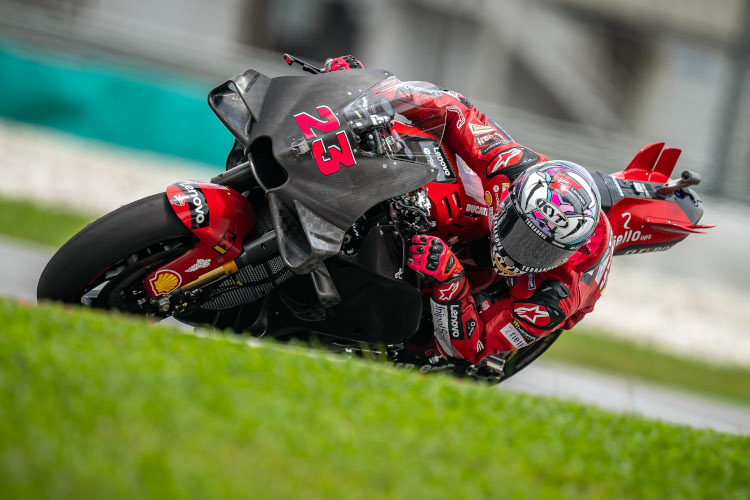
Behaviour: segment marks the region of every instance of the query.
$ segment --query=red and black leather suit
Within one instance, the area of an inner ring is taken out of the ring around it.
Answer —
[[[562,265],[549,271],[510,277],[497,275],[497,280],[504,280],[508,291],[492,298],[474,289],[458,258],[450,251],[442,252],[437,282],[430,293],[436,340],[442,353],[448,357],[464,359],[474,364],[489,355],[524,347],[558,329],[570,329],[591,311],[606,285],[613,252],[612,233],[607,217],[602,213],[594,233],[590,240]],[[410,95],[399,96],[405,106],[398,111],[419,126],[437,116],[429,109],[442,110],[447,121],[443,140],[481,179],[485,192],[493,193],[488,214],[497,214],[500,203],[507,195],[510,184],[528,167],[548,160],[544,156],[515,142],[505,131],[456,92],[442,90],[436,97],[434,88],[424,95],[420,95],[418,86],[414,86]],[[358,61],[339,58],[332,63],[336,70],[360,67]],[[417,246],[445,244],[436,238],[418,237],[414,238]],[[420,106],[410,110],[409,102]],[[428,254],[429,248],[418,249]]]

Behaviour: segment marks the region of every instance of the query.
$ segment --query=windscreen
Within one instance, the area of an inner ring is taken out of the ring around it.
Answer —
[[[343,108],[343,115],[354,135],[361,153],[366,155],[387,157],[404,161],[416,161],[425,164],[434,153],[432,149],[420,146],[418,142],[407,140],[391,127],[395,121],[414,125],[437,141],[442,140],[446,125],[446,109],[440,100],[445,97],[444,92],[430,83],[422,82],[402,82],[391,75],[374,86]]]

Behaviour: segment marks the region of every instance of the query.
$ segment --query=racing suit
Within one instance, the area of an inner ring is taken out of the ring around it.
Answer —
[[[507,291],[493,298],[485,294],[471,295],[471,286],[460,262],[447,245],[436,237],[416,236],[410,251],[419,263],[411,268],[437,278],[431,292],[431,307],[437,343],[443,355],[475,363],[489,355],[525,347],[558,329],[570,329],[592,310],[606,285],[614,248],[611,229],[606,216],[602,213],[592,238],[562,265],[548,271],[512,277],[497,277],[505,280]],[[427,89],[422,96],[416,84],[409,94],[398,96],[403,105],[398,111],[419,126],[426,124],[437,114],[429,110],[441,111],[446,121],[443,140],[481,179],[488,204],[490,223],[509,191],[510,184],[525,170],[531,166],[548,160],[545,156],[517,143],[495,122],[480,112],[461,95],[452,91]],[[349,56],[332,60],[333,70],[363,67],[356,59]],[[505,271],[495,258],[496,271]],[[428,257],[432,259],[434,270],[427,266]]]

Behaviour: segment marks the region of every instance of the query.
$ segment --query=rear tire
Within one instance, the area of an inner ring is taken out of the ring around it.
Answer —
[[[121,273],[126,272],[132,277],[140,272],[145,277],[146,267],[153,268],[157,262],[165,262],[176,255],[162,244],[178,241],[183,245],[187,244],[179,253],[193,246],[197,239],[175,214],[165,194],[159,193],[121,207],[90,224],[75,235],[58,250],[45,267],[38,284],[37,295],[39,300],[52,300],[81,305],[83,296],[92,289],[113,276],[105,276],[117,266],[122,269],[116,279],[122,279]],[[121,307],[104,297],[92,304],[98,307]]]
[[[528,346],[522,348],[514,352],[506,358],[506,362],[504,368],[503,377],[497,383],[504,381],[517,373],[537,359],[557,340],[563,331],[562,329],[558,329],[541,339]]]

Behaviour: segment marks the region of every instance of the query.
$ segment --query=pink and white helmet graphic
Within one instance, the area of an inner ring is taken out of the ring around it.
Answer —
[[[578,248],[589,240],[597,224],[600,213],[599,194],[589,173],[581,167],[573,163],[562,161],[550,161],[528,171],[517,184],[515,193],[518,206],[526,219],[553,242],[570,249]]]
[[[567,161],[549,161],[529,167],[514,183],[509,196],[504,199],[493,222],[491,240],[496,272],[506,276],[547,271],[561,265],[591,238],[598,224],[600,213],[600,195],[590,174],[581,166]]]

